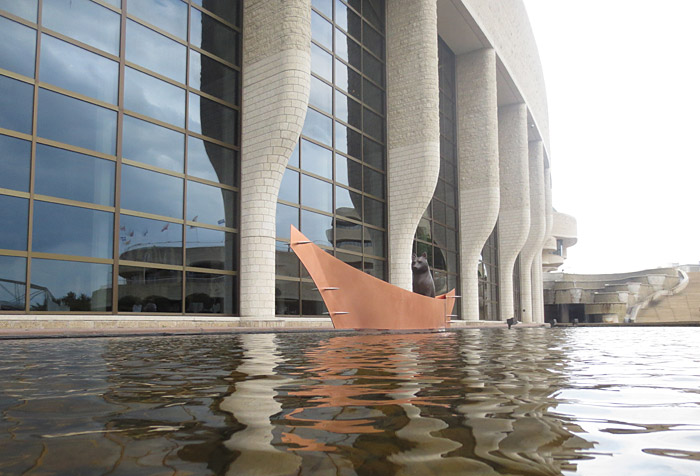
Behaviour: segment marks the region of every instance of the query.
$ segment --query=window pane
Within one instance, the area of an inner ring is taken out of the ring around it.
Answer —
[[[345,4],[339,0],[336,0],[336,16],[335,20],[336,24],[347,32],[359,41],[361,41],[361,35],[362,23],[360,17],[349,8]]]
[[[366,104],[382,114],[384,113],[384,95],[383,91],[369,81],[364,78],[363,87],[363,97]]]
[[[319,11],[325,15],[329,18],[332,18],[333,9],[332,4],[332,0],[312,0],[312,6]]]
[[[363,110],[363,131],[367,134],[381,141],[384,141],[384,122],[383,118],[374,113],[365,107]]]
[[[123,147],[122,154],[124,158],[133,160],[182,173],[184,169],[184,134],[129,116],[125,114],[123,126]]]
[[[338,86],[357,98],[361,98],[361,93],[362,79],[359,73],[354,70],[337,59],[335,62],[336,72],[336,86]]]
[[[238,267],[236,259],[238,250],[237,235],[233,233],[192,226],[186,226],[186,265],[194,267],[228,270],[234,270]]]
[[[26,272],[26,258],[6,256],[0,256],[0,311],[13,310],[24,310],[25,306]]]
[[[238,105],[239,101],[238,94],[239,87],[237,71],[191,49],[190,54],[190,86],[203,92],[219,98],[225,101]]]
[[[236,215],[235,207],[236,201],[235,192],[191,181],[188,181],[187,198],[187,220],[214,225],[236,228],[236,224],[234,218]]]
[[[337,118],[359,129],[362,129],[362,107],[359,102],[354,100],[337,90],[335,92],[335,114]]]
[[[326,20],[317,13],[312,10],[311,17],[311,30],[312,40],[313,40],[331,50],[333,46],[332,43],[333,27],[331,23]]]
[[[33,86],[4,76],[0,76],[0,128],[4,128],[22,132],[31,135],[32,129]]]
[[[233,186],[238,186],[238,155],[236,151],[219,146],[193,137],[188,137],[188,169],[187,173],[201,178]]]
[[[363,4],[362,11],[364,17],[370,21],[372,25],[381,30],[383,29],[384,21],[384,13],[383,2],[379,2],[378,0],[363,0]]]
[[[384,67],[382,63],[370,54],[368,52],[364,52],[363,57],[363,73],[375,82],[381,86],[384,86]]]
[[[103,50],[114,55],[119,55],[120,23],[120,15],[108,9],[88,0],[43,0],[42,22],[44,26],[85,43]]]
[[[39,89],[38,118],[38,136],[112,155],[116,154],[116,134],[117,112],[47,90]]]
[[[34,206],[32,251],[39,252],[93,257],[100,258],[111,258],[113,254],[112,243],[114,218],[113,213],[39,201],[35,201]]]
[[[177,313],[182,312],[181,296],[182,292],[182,272],[178,271],[153,268],[146,268],[126,266],[119,266],[118,301],[118,311],[123,312],[158,313]]]
[[[378,169],[385,170],[384,152],[384,148],[382,145],[375,142],[367,138],[364,138],[363,145],[363,156],[364,162]]]
[[[233,314],[235,309],[234,294],[234,286],[235,276],[200,273],[188,271],[186,282],[186,306],[185,313],[202,313],[229,314]]]
[[[193,0],[193,3],[199,5],[233,24],[238,26],[240,21],[240,4],[239,0]]]
[[[2,68],[30,77],[34,77],[36,41],[36,30],[0,16],[0,64]],[[0,0],[0,7],[2,7],[2,1]]]
[[[3,135],[0,135],[0,188],[4,188],[27,192],[29,191],[29,175],[30,163],[31,143],[23,140]]]
[[[23,250],[27,250],[28,214],[28,200],[23,198],[0,195],[0,223],[3,223],[0,227],[0,249]]]
[[[362,50],[359,44],[337,29],[335,31],[335,49],[336,55],[352,66],[359,70],[361,67]]]
[[[357,269],[362,269],[362,256],[346,253],[336,252],[336,257],[344,262],[349,265]]]
[[[187,5],[179,0],[129,0],[127,4],[128,6],[128,13],[138,17],[157,27],[186,40],[187,24]]]
[[[352,187],[362,191],[362,166],[357,162],[351,159],[340,156],[336,156],[336,181],[344,185]]]
[[[121,204],[122,208],[177,218],[182,218],[183,198],[183,179],[123,164],[121,183]]]
[[[312,76],[311,81],[309,104],[313,105],[327,113],[332,115],[332,110],[333,90],[331,86],[322,81],[317,78]]]
[[[121,214],[120,218],[119,237],[119,260],[142,261],[156,263],[178,265],[182,265],[182,225],[163,221],[153,220]]]
[[[336,141],[336,149],[348,155],[360,159],[362,155],[362,138],[361,134],[336,121],[335,125]]]
[[[382,174],[366,167],[364,169],[364,192],[370,194],[374,195],[381,198],[385,198],[385,176]]]
[[[0,9],[7,11],[15,15],[30,21],[36,23],[37,19],[37,0],[0,0]]]
[[[302,134],[308,137],[328,145],[332,145],[332,120],[328,117],[318,112],[308,108],[304,125],[302,130]]]
[[[325,305],[319,292],[313,283],[309,283],[301,282],[302,296],[302,315],[313,315],[320,316],[327,312]]]
[[[366,23],[363,23],[363,45],[371,51],[380,58],[384,58],[384,40],[382,36]]]
[[[278,198],[285,201],[299,204],[299,173],[290,169],[286,169],[282,179]]]
[[[113,61],[45,34],[42,34],[41,51],[40,76],[41,80],[72,91],[103,101],[116,104],[118,97],[118,88],[119,64]]]
[[[332,217],[302,210],[301,223],[301,232],[317,245],[327,246],[329,247],[333,245],[331,243],[333,230],[332,227]]]
[[[235,110],[193,93],[189,94],[189,113],[188,130],[232,144],[236,144],[238,139],[238,112]]]
[[[239,65],[238,48],[238,33],[220,22],[205,14],[196,9],[191,8],[191,17],[190,43],[223,59],[235,65]]]
[[[351,218],[358,221],[362,221],[362,196],[358,193],[350,191],[341,187],[335,186],[336,200],[336,214],[347,218]]]
[[[331,179],[332,177],[332,153],[330,150],[305,140],[301,140],[301,168],[306,171]]]
[[[364,227],[364,251],[365,253],[377,256],[384,256],[385,250],[385,233],[381,231],[370,228]]]
[[[299,230],[299,209],[294,207],[289,206],[278,203],[276,209],[276,236],[279,238],[283,238],[290,239],[290,225],[294,225]]]
[[[289,243],[276,241],[275,246],[275,274],[279,276],[298,277],[300,276],[300,262],[296,254],[292,251]]]
[[[35,191],[37,194],[46,195],[109,206],[114,204],[115,163],[111,161],[48,146],[37,143],[36,156]]]
[[[125,70],[125,107],[138,113],[181,127],[185,126],[185,90],[128,67]]]
[[[384,214],[384,203],[365,197],[364,201],[365,221],[370,224],[380,227],[385,227]]]
[[[185,83],[186,67],[186,47],[164,36],[131,20],[128,19],[126,33],[126,60],[135,63],[178,82]],[[180,5],[186,6],[181,1],[177,0]],[[152,2],[154,6],[159,2]],[[131,8],[131,2],[128,7]]]
[[[316,45],[312,43],[311,48],[311,71],[329,81],[332,81],[332,75],[333,61],[332,56]]]
[[[386,279],[386,270],[385,272],[386,265],[385,261],[367,258],[365,258],[364,263],[364,272],[382,280]]]
[[[112,291],[111,287],[112,277],[112,265],[40,259],[34,258],[31,264],[32,296],[30,304],[30,311],[99,311],[106,312],[111,311]]]
[[[362,225],[348,221],[337,219],[335,232],[336,240],[336,247],[344,250],[358,253],[362,253]],[[357,259],[361,265],[362,259],[361,257]]]
[[[300,283],[297,281],[293,281],[275,280],[275,311],[276,315],[299,315],[300,311],[300,305],[299,301],[300,297]]]
[[[331,213],[333,208],[332,193],[332,184],[306,175],[302,175],[301,194],[301,201],[302,205],[312,208]]]

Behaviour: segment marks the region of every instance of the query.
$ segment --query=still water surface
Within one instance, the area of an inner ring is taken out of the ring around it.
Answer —
[[[215,336],[0,341],[0,474],[163,475],[175,474],[356,475],[544,475],[571,474],[700,475],[700,328],[577,328],[515,329],[472,329],[430,334],[400,334],[298,333]]]

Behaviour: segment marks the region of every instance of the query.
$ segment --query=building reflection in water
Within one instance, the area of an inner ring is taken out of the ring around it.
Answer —
[[[341,474],[560,474],[564,470],[576,470],[573,462],[594,445],[574,434],[578,427],[570,427],[551,411],[557,404],[556,393],[567,378],[557,364],[563,356],[554,355],[545,341],[529,337],[528,354],[523,353],[517,333],[462,333],[436,334],[367,334],[330,337],[313,346],[283,338],[279,344],[269,335],[251,337],[245,344],[246,359],[236,374],[244,376],[220,406],[248,427],[225,443],[228,448],[242,452],[230,467],[229,474],[245,474],[262,464],[272,469],[266,474],[314,474],[325,471]],[[495,356],[489,348],[502,348],[502,353]]]

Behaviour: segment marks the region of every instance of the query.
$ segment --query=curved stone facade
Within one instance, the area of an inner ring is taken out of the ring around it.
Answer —
[[[437,26],[436,2],[432,0],[406,0],[398,2],[389,1],[387,5],[387,100],[389,228],[392,234],[389,258],[390,262],[389,278],[392,283],[405,289],[412,289],[411,256],[413,238],[420,219],[433,196],[440,168],[440,146]]]
[[[302,130],[309,100],[310,76],[310,0],[296,0],[286,1],[283,9],[277,3],[264,0],[244,1],[243,96],[241,174],[240,312],[242,317],[274,318],[275,274],[275,211],[277,196],[286,165]]]

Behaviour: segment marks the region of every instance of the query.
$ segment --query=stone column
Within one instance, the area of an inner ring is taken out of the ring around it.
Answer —
[[[388,187],[389,273],[390,282],[405,289],[412,289],[411,257],[413,238],[420,219],[432,199],[437,182],[440,164],[439,155],[439,103],[437,25],[437,8],[435,0],[391,0],[387,4],[386,41],[387,113],[388,141]]]
[[[544,309],[543,288],[542,249],[549,236],[551,236],[553,221],[552,193],[550,168],[545,165],[543,173],[544,187],[544,203],[545,231],[541,245],[540,250],[533,263],[533,283],[536,283],[539,289],[533,288],[533,300],[534,318],[535,322],[544,323],[545,319]]]
[[[461,55],[456,58],[457,132],[459,188],[460,248],[462,312],[464,320],[475,321],[479,319],[478,265],[481,252],[497,221],[500,201],[498,143],[498,115],[496,77],[496,55],[494,49],[483,49],[472,53]]]
[[[240,313],[242,317],[257,319],[273,318],[275,310],[275,232],[276,204],[280,184],[287,163],[302,130],[309,98],[310,78],[310,0],[289,0],[273,2],[265,0],[246,0],[244,4],[242,104],[240,265]]]
[[[534,141],[529,143],[528,151],[529,161],[530,228],[527,240],[520,253],[521,264],[520,273],[521,287],[522,321],[527,323],[535,321],[533,303],[533,293],[537,287],[532,281],[533,274],[532,269],[534,260],[537,255],[541,257],[542,243],[546,227],[544,203],[544,178],[543,145],[541,141]]]
[[[515,261],[527,239],[530,227],[530,209],[527,110],[525,104],[516,104],[499,108],[498,136],[499,140],[500,202],[499,223],[499,257],[500,320],[505,320],[514,316],[513,287],[513,273]]]

